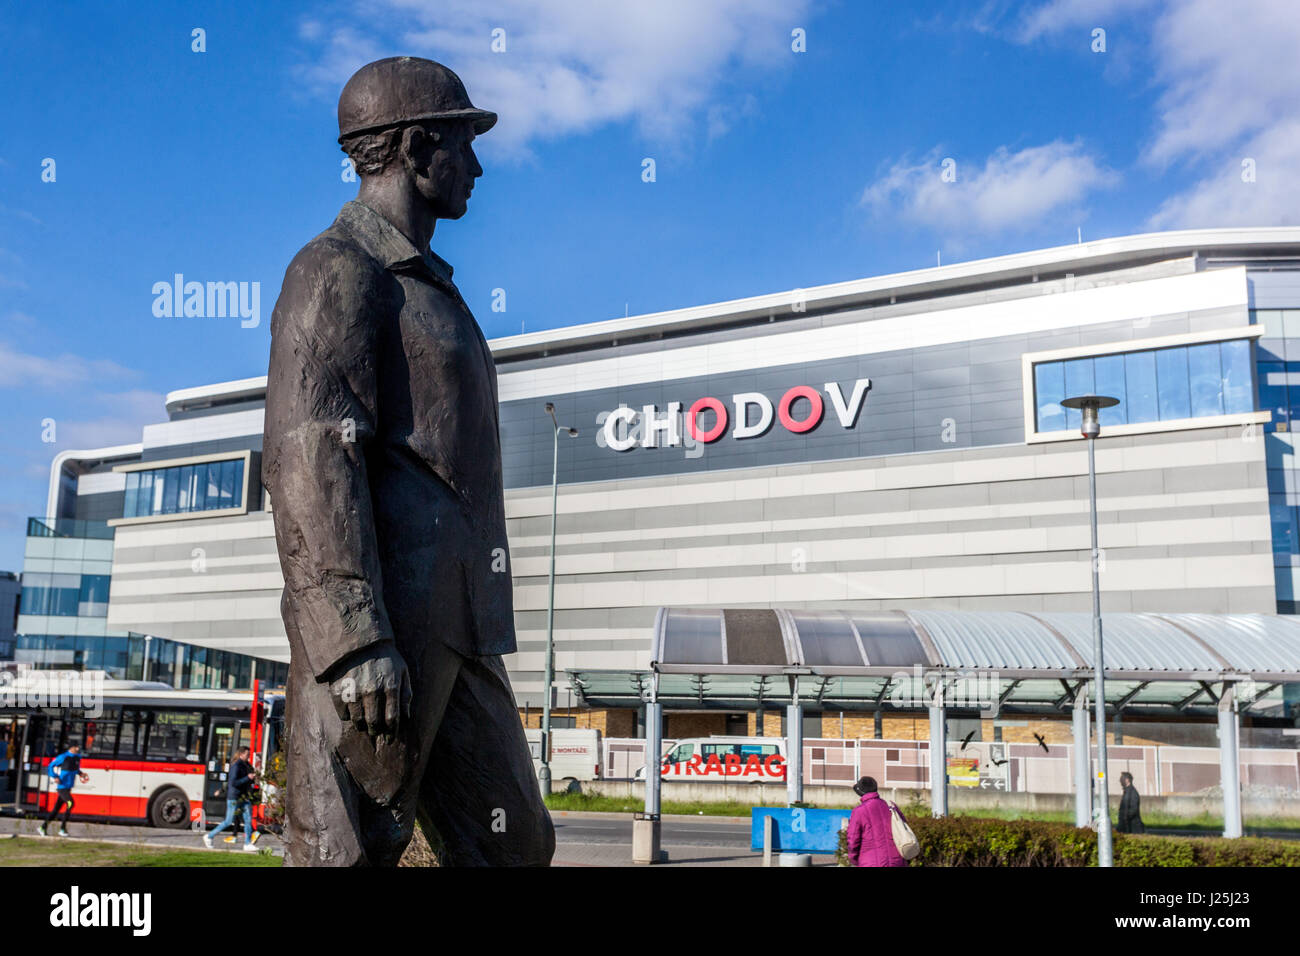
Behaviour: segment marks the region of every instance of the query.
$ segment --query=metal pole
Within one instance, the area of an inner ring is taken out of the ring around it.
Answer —
[[[553,490],[547,624],[546,654],[544,669],[544,692],[541,740],[542,750],[539,777],[541,790],[544,795],[550,795],[552,778],[549,760],[550,752],[551,697],[554,678],[554,644],[553,637],[556,549],[556,535],[558,492],[558,441],[560,429],[557,425],[553,433]]]
[[[1092,817],[1092,805],[1091,796],[1092,786],[1090,732],[1086,693],[1081,687],[1076,695],[1073,713],[1073,742],[1075,761],[1075,825],[1080,828],[1089,827]]]
[[[1224,823],[1224,838],[1237,838],[1243,836],[1243,826],[1240,793],[1240,776],[1238,751],[1239,739],[1239,713],[1233,684],[1225,683],[1218,705],[1219,742]]]
[[[933,817],[945,817],[948,812],[945,709],[944,704],[944,679],[941,675],[936,681],[933,698],[929,709],[931,806]]]
[[[1109,815],[1108,767],[1106,733],[1104,658],[1099,585],[1099,559],[1095,459],[1095,435],[1087,437],[1088,450],[1092,573],[1096,726],[1098,761],[1098,803],[1100,811],[1098,819],[1098,850],[1100,867],[1113,867],[1113,845],[1111,823]]]
[[[657,817],[660,812],[662,769],[662,706],[657,700],[658,674],[652,676],[650,698],[646,705],[645,723],[646,727],[645,763],[646,767],[645,814],[650,817]]]
[[[794,675],[790,677],[791,685],[791,703],[786,712],[787,732],[786,736],[788,750],[786,763],[787,801],[790,806],[803,801],[803,761],[802,707],[798,694],[798,676]]]
[[[660,800],[662,769],[662,706],[658,701],[658,672],[652,672],[649,695],[645,705],[646,742],[645,757],[645,769],[646,773],[644,811],[633,815],[633,832],[632,861],[636,864],[653,864],[661,862],[664,856],[660,848],[661,839],[660,826]]]

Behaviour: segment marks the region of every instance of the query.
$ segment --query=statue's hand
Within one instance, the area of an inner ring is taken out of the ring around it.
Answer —
[[[340,675],[330,682],[330,694],[340,720],[351,722],[358,730],[373,737],[398,733],[401,717],[410,713],[411,687],[406,662],[391,644],[383,644],[363,652]]]

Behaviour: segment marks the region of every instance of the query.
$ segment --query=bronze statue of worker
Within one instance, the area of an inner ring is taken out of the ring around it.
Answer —
[[[452,268],[428,249],[438,219],[460,219],[481,170],[471,142],[494,125],[497,115],[473,107],[460,79],[443,65],[421,58],[396,57],[363,66],[346,84],[338,105],[339,141],[360,175],[359,196],[290,263],[273,316],[265,423],[263,482],[268,487],[285,587],[280,605],[292,652],[287,695],[287,863],[297,866],[396,865],[412,836],[417,815],[444,865],[550,865],[555,839],[501,655],[516,650],[503,494],[495,365],[488,345],[452,278]]]

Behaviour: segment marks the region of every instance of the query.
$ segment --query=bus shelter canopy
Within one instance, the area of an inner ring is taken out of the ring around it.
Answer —
[[[587,703],[623,707],[648,698],[652,683],[661,702],[680,706],[750,708],[766,700],[776,705],[789,698],[794,677],[803,703],[829,709],[870,710],[922,700],[926,689],[942,676],[955,702],[996,700],[996,711],[1057,712],[1092,682],[1092,617],[1085,613],[980,612],[935,610],[857,611],[793,609],[661,608],[656,617],[649,671],[570,671],[570,683]],[[1263,615],[1118,613],[1103,615],[1107,701],[1118,710],[1187,715],[1215,711],[1225,681],[1232,683],[1240,706],[1261,714],[1296,699],[1300,686],[1300,623],[1287,616]]]

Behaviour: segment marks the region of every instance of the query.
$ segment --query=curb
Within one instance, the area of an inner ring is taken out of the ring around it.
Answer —
[[[751,817],[744,817],[698,814],[661,814],[660,821],[681,822],[720,822],[734,824],[747,824],[751,822]],[[574,811],[550,810],[550,816],[574,819],[605,819],[613,817],[629,817],[631,813],[641,811]]]

